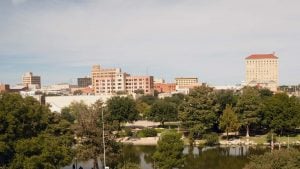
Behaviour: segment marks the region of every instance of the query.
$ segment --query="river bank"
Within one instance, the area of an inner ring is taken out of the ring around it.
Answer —
[[[248,137],[250,138],[243,137],[239,139],[223,140],[221,139],[219,142],[220,145],[235,145],[233,146],[242,145],[252,145],[254,146],[259,145],[263,145],[268,146],[271,144],[265,141],[267,140],[263,137],[265,136],[258,136],[256,137]],[[125,137],[117,139],[117,141],[125,144],[140,145],[157,145],[158,139],[159,141],[159,136],[155,137],[135,138]],[[284,146],[293,145],[300,145],[300,142],[299,137],[293,138],[288,139],[284,137],[280,137],[277,142],[274,143],[274,145],[280,145]],[[196,140],[195,143],[195,145],[201,145],[205,144],[205,140]],[[188,141],[187,142],[185,138],[182,139],[186,141],[184,141],[187,146],[189,144]]]

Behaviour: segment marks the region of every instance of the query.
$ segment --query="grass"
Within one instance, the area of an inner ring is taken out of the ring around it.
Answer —
[[[295,135],[297,136],[289,136],[291,137],[285,136],[281,137],[277,136],[277,142],[284,143],[288,144],[288,139],[290,143],[295,143],[296,141],[300,141],[300,135]],[[258,144],[262,144],[267,143],[267,135],[256,135],[258,136],[250,137],[249,136],[249,141],[252,141]],[[248,139],[245,137],[241,137],[241,140],[245,141]]]

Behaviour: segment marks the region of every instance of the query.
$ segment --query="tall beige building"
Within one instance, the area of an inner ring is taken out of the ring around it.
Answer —
[[[198,78],[194,77],[177,77],[179,78],[175,78],[176,85],[180,88],[185,87],[192,88],[199,85]]]
[[[105,69],[101,69],[99,65],[94,65],[92,68],[92,84],[94,92],[96,95],[103,94],[113,94],[119,92],[124,92],[133,93],[137,90],[143,90],[145,94],[149,94],[153,95],[154,91],[153,76],[131,76],[131,75],[124,72],[122,72],[120,68]]]
[[[22,77],[22,81],[23,85],[30,88],[31,87],[36,88],[40,88],[41,86],[41,77],[39,76],[33,76],[33,73],[32,72],[29,72],[25,73]]]
[[[277,91],[278,83],[279,85],[278,74],[278,58],[274,53],[272,54],[255,54],[251,55],[246,58],[246,85],[251,86],[256,86],[269,89],[272,91]]]
[[[121,70],[120,68],[104,69],[101,68],[100,65],[93,65],[92,68],[91,77],[92,75],[92,86],[94,87],[96,84],[96,78],[113,78],[117,76],[119,74],[121,74]]]

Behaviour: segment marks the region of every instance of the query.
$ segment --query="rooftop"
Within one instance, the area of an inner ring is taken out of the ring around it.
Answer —
[[[270,54],[254,54],[247,57],[245,58],[248,59],[278,59],[278,57],[274,55],[276,54],[274,53]]]

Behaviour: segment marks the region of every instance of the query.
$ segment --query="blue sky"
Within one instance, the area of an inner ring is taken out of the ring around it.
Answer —
[[[244,57],[254,53],[270,53],[275,52],[280,59],[280,84],[291,84],[300,83],[300,19],[299,0],[283,1],[279,0],[143,0],[0,0],[0,82],[13,84],[20,83],[22,74],[29,71],[42,76],[42,83],[47,84],[65,82],[72,82],[78,77],[84,76],[89,74],[92,64],[99,64],[104,67],[121,67],[123,71],[138,75],[150,74],[171,81],[178,76],[197,76],[201,82],[207,82],[215,85],[236,84],[244,80]]]

